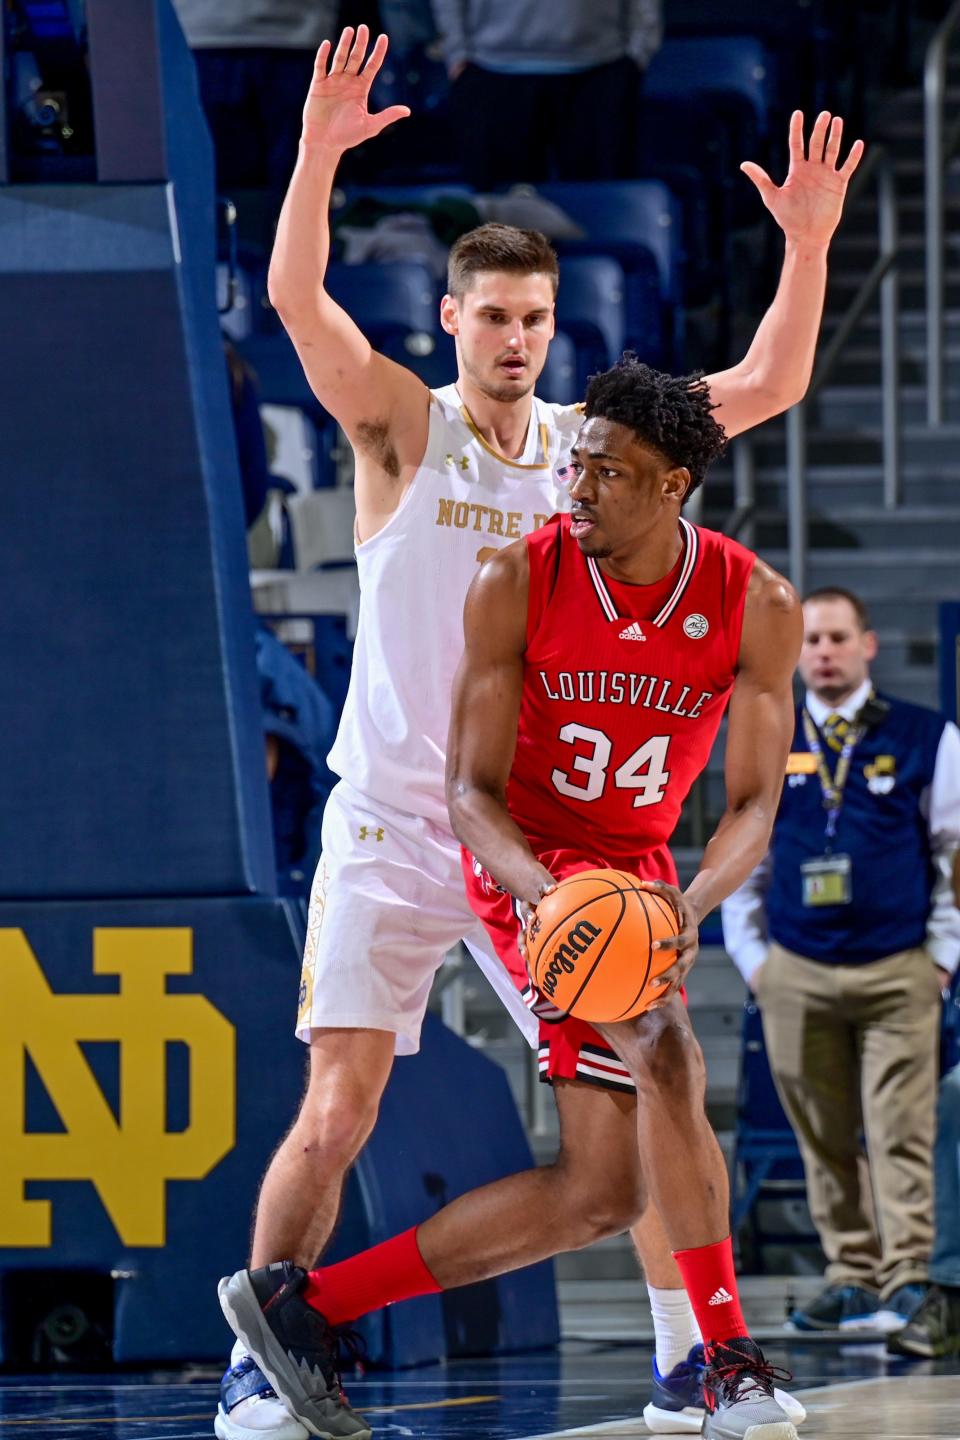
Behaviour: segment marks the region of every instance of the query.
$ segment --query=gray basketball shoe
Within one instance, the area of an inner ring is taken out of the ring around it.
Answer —
[[[339,1338],[323,1316],[306,1302],[301,1293],[307,1278],[304,1270],[286,1261],[253,1270],[242,1270],[220,1282],[218,1292],[224,1315],[279,1397],[310,1434],[326,1440],[370,1440],[372,1433],[368,1424],[348,1404],[339,1373]]]
[[[737,1337],[722,1343],[711,1343],[706,1346],[707,1367],[704,1373],[704,1398],[706,1410],[702,1433],[706,1440],[797,1440],[797,1430],[788,1415],[774,1397],[774,1379],[789,1377],[777,1372],[765,1360],[759,1347],[748,1337]]]

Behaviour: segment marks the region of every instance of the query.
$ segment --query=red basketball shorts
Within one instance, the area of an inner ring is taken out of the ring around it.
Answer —
[[[566,1016],[533,986],[518,944],[521,928],[516,899],[500,887],[467,850],[461,852],[468,901],[488,932],[498,956],[529,1009],[537,1015],[540,1025],[538,1058],[540,1079],[548,1084],[557,1078],[573,1079],[633,1094],[635,1087],[626,1067],[594,1028],[583,1020]],[[665,846],[629,860],[591,857],[568,850],[536,851],[538,859],[558,881],[579,871],[597,868],[617,868],[650,880],[657,879],[676,885],[676,872],[670,852]]]

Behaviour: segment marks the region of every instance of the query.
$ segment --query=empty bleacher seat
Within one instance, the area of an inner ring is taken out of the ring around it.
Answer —
[[[557,330],[548,350],[546,362],[536,387],[536,393],[543,400],[558,404],[574,404],[583,397],[578,387],[577,352],[571,337],[562,330]]]
[[[751,35],[680,38],[666,41],[651,63],[645,82],[645,92],[648,96],[682,99],[707,97],[717,107],[717,120],[733,127],[737,146],[742,158],[756,158],[763,150],[770,130],[775,93],[774,57],[760,40]]]
[[[760,1008],[751,998],[744,1006],[733,1169],[732,1206],[732,1233],[736,1236],[742,1227],[751,1249],[751,1260],[762,1271],[764,1246],[773,1242],[808,1238],[815,1243],[815,1234],[805,1237],[764,1228],[759,1208],[759,1201],[774,1188],[780,1199],[805,1197],[805,1181],[799,1147],[776,1091],[765,1046]]]
[[[440,325],[434,282],[429,270],[419,264],[401,261],[392,263],[355,265],[333,264],[328,267],[325,282],[326,291],[354,320],[374,347],[401,359],[413,336],[433,338]]]
[[[579,393],[583,393],[589,375],[614,363],[623,352],[625,340],[625,280],[623,268],[615,259],[603,256],[566,257],[562,263],[556,310],[557,328],[567,334],[577,347],[577,382]]]
[[[686,264],[682,206],[663,181],[646,179],[633,181],[559,182],[542,185],[539,192],[569,214],[586,232],[587,242],[564,243],[562,253],[581,253],[588,247],[617,259],[625,271],[626,343],[654,364],[666,364],[678,359],[682,349],[682,322]],[[655,270],[652,274],[649,258],[653,258]]]

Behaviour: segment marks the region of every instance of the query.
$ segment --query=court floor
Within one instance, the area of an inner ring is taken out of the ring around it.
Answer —
[[[640,1416],[646,1398],[651,1353],[649,1345],[567,1342],[561,1351],[492,1361],[466,1361],[395,1374],[374,1375],[348,1381],[351,1402],[372,1419],[375,1435],[433,1440],[532,1440],[585,1436],[589,1440],[615,1440],[648,1434]],[[833,1440],[960,1440],[960,1365],[955,1362],[907,1362],[888,1359],[881,1347],[792,1342],[765,1346],[769,1359],[795,1373],[791,1389],[803,1398],[809,1414],[800,1436]],[[0,1440],[47,1440],[194,1440],[211,1436],[218,1380],[211,1370],[120,1375],[0,1376]]]

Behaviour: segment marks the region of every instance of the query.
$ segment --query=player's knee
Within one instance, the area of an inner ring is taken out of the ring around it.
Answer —
[[[380,1095],[361,1086],[307,1092],[295,1129],[304,1152],[323,1166],[332,1170],[345,1170],[353,1163],[373,1129],[378,1115]]]
[[[562,1208],[568,1232],[568,1248],[575,1249],[621,1234],[632,1226],[642,1215],[646,1201],[644,1186],[638,1174],[626,1172],[619,1174],[605,1172],[602,1166],[589,1165],[575,1168],[561,1160],[557,1166],[558,1176],[557,1199]]]
[[[702,1050],[686,1017],[679,1019],[668,1010],[655,1010],[638,1017],[635,1034],[636,1076],[638,1091],[670,1096],[673,1100],[688,1100],[703,1096],[706,1074]]]

